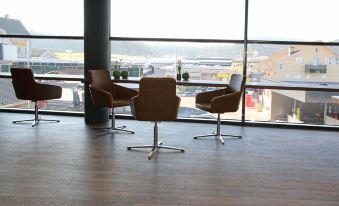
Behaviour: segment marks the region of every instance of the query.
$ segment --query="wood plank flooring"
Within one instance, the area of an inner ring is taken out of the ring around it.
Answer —
[[[127,151],[126,146],[152,144],[153,124],[149,122],[140,122],[132,120],[117,120],[117,125],[127,125],[129,129],[134,130],[136,134],[119,133],[100,137],[96,136],[96,131],[85,125],[82,117],[50,116],[44,115],[44,117],[61,119],[61,123],[43,123],[34,128],[27,124],[11,124],[12,120],[30,118],[34,115],[23,114],[0,113],[0,206],[19,206],[62,205],[88,206],[107,205],[113,206],[126,205],[140,206],[207,205],[221,205],[229,206],[248,205],[252,206],[293,205],[297,206],[306,205],[316,206],[339,205],[339,137],[338,132],[315,131],[251,127],[243,127],[222,125],[222,131],[243,135],[243,139],[225,140],[225,146],[213,139],[193,140],[192,136],[208,133],[216,128],[213,124],[165,122],[159,124],[159,134],[164,145],[185,148],[185,153],[163,150],[152,160],[147,160],[148,150],[137,150]]]

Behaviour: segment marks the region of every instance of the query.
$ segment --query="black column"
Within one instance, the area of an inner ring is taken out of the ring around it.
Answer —
[[[109,39],[110,33],[110,0],[84,0],[84,77],[88,80],[88,71],[92,69],[99,69],[108,70],[110,67],[110,43]],[[108,121],[108,109],[104,108],[100,108],[93,105],[90,94],[88,86],[88,81],[85,84],[85,122],[91,124],[102,123]]]

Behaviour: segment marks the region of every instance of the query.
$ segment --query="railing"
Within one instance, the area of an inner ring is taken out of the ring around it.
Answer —
[[[326,73],[327,71],[327,65],[305,65],[305,73]]]
[[[339,84],[329,84],[325,85],[319,84],[305,84],[286,82],[247,82],[245,86],[246,91],[255,89],[256,90],[263,90],[261,89],[276,91],[278,95],[280,90],[285,91],[291,91],[318,92],[339,92]],[[37,80],[58,81],[69,81],[86,82],[82,75],[71,75],[43,74],[36,74],[35,76]],[[202,87],[223,87],[227,86],[227,82],[211,81],[198,81],[192,80],[190,81],[177,81],[177,85],[187,87],[197,86]],[[287,125],[310,126],[314,127],[314,125],[304,124],[304,122],[296,120],[292,121],[294,115],[290,114],[286,116],[289,117],[287,121],[281,121],[278,119],[274,122],[268,123],[271,125]],[[137,88],[140,78],[130,78],[128,79],[112,80],[113,82],[121,84],[127,84],[132,87]],[[267,125],[267,121],[260,121],[256,120],[254,121],[247,117],[244,122],[240,121],[232,122],[235,124],[240,123],[244,125],[261,124]],[[250,101],[252,100],[245,99],[245,106],[247,110],[251,108],[256,105],[251,105]],[[10,79],[11,75],[7,73],[0,73],[0,78]],[[315,127],[338,128],[338,125],[328,125],[324,126],[322,125],[318,125]],[[207,119],[204,120],[198,117],[194,120],[206,122],[211,121]],[[3,111],[14,111],[18,109],[0,109]],[[190,122],[195,119],[189,118]],[[79,112],[73,113],[77,115],[80,113]],[[58,112],[52,111],[48,111],[51,112],[56,113]],[[189,120],[184,118],[181,120]],[[259,107],[254,110],[259,110]],[[68,112],[69,115],[73,112]]]
[[[301,83],[293,82],[247,82],[244,89],[265,89],[288,90],[312,91],[335,92],[339,92],[339,84],[335,83],[324,84],[318,82],[316,83],[299,82]],[[35,74],[35,78],[39,80],[45,80],[68,81],[73,81],[84,82],[88,81],[81,75],[70,75],[48,74]],[[228,82],[224,82],[208,80],[189,80],[187,81],[177,81],[177,85],[184,86],[192,86],[213,87],[226,87],[228,84]],[[139,84],[140,78],[136,78],[120,79],[117,80],[112,77],[112,81],[116,83]],[[11,79],[11,75],[7,73],[0,73],[0,78],[4,78]]]

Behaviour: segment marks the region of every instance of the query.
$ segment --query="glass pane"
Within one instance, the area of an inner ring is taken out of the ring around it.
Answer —
[[[132,77],[151,76],[159,76],[176,77],[178,72],[176,68],[178,59],[182,62],[181,73],[185,72],[189,73],[190,79],[195,80],[215,80],[217,81],[228,80],[230,73],[242,73],[242,50],[243,46],[240,44],[202,43],[186,43],[164,42],[145,42],[123,41],[112,41],[111,46],[112,53],[111,62],[111,70],[127,70]]]
[[[337,84],[339,81],[339,46],[317,46],[295,45],[259,45],[251,44],[249,47],[249,53],[248,57],[249,65],[247,73],[249,74],[249,81],[273,82],[286,82],[309,86],[318,86],[322,84]]]
[[[42,83],[57,85],[62,87],[62,97],[59,99],[44,101],[39,102],[39,110],[65,111],[72,112],[84,112],[84,93],[82,84],[80,82],[62,81],[39,81]],[[20,100],[16,98],[14,90],[11,79],[0,79],[0,92],[1,96],[0,101],[0,108],[7,108],[26,109],[30,109],[34,110],[34,105],[31,101],[25,100]]]
[[[339,96],[339,92],[329,92],[307,91],[276,90],[262,89],[246,89],[246,120],[253,121],[261,121],[294,124],[330,125],[339,125],[339,103],[334,100]]]
[[[251,0],[249,3],[249,30],[248,28],[249,39],[276,40],[316,41],[333,41],[338,40],[339,28],[337,25],[337,20],[339,16],[337,9],[339,6],[339,1],[335,0],[324,0],[320,1],[298,0],[299,1],[291,0],[277,1],[267,0]]]
[[[83,0],[60,0],[56,1],[48,0],[32,0],[28,1],[18,0],[2,0],[0,10],[0,34],[39,35],[46,35],[50,36],[54,35],[71,36],[83,36],[83,9]]]
[[[111,67],[111,71],[118,70],[126,70],[131,77],[155,76],[170,77],[176,78],[178,71],[176,61],[181,60],[181,73],[188,72],[191,80],[229,81],[231,74],[236,73],[242,74],[242,50],[243,46],[240,44],[201,43],[149,42],[119,41],[112,41],[111,46],[112,52]],[[218,89],[214,87],[194,86],[177,86],[177,93],[181,98],[181,102],[179,114],[179,118],[193,118],[212,119],[216,118],[216,114],[212,114],[195,108],[195,97],[198,93]],[[224,119],[241,119],[241,108],[235,113],[229,113],[221,116]]]
[[[0,72],[9,72],[10,67],[28,67],[32,68],[34,73],[39,74],[49,74],[72,75],[83,75],[83,64],[84,60],[83,47],[83,40],[51,40],[29,39],[0,38]]]
[[[178,118],[193,119],[204,119],[217,120],[217,113],[210,113],[206,111],[199,109],[195,107],[195,98],[198,93],[210,91],[220,89],[216,87],[192,86],[177,86],[177,95],[181,98],[179,111]],[[240,121],[241,119],[242,103],[241,102],[239,108],[237,112],[221,114],[221,119],[228,120],[235,120]],[[116,114],[131,114],[130,107],[120,107],[115,109]],[[132,88],[136,88],[138,85],[133,86],[125,84],[123,85]]]
[[[230,39],[243,39],[244,23],[244,1],[232,0],[212,0],[208,1],[204,0],[189,1],[173,0],[164,0],[160,1],[156,0],[141,1],[135,0],[111,0],[111,36],[118,37],[142,37],[165,38],[183,38]]]
[[[288,45],[284,46],[278,45],[259,45],[251,44],[249,47],[249,54],[248,81],[288,87],[289,86],[314,87],[318,88],[335,87],[339,87],[339,47],[329,46],[318,46]],[[301,91],[257,89],[246,89],[246,120],[260,121],[284,122],[289,123],[312,124],[321,125],[330,124],[326,119],[325,113],[329,113],[333,120],[337,117],[336,112],[337,107],[334,105],[329,107],[333,97],[339,95],[337,92]]]
[[[199,93],[211,91],[221,89],[217,87],[192,86],[177,86],[177,95],[181,97],[180,107],[178,117],[180,118],[201,119],[217,119],[217,113],[212,113],[206,112],[208,111],[201,110],[195,107],[195,99],[197,94]],[[240,103],[240,106],[237,112],[231,113],[227,113],[221,114],[221,119],[228,120],[241,120],[241,110],[242,112],[241,105],[243,103]]]

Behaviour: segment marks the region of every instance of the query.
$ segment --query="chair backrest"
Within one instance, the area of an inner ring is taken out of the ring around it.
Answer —
[[[232,74],[231,78],[229,82],[229,87],[235,92],[242,91],[244,88],[245,82],[245,78],[243,78],[243,75],[239,74]]]
[[[35,98],[36,94],[36,84],[34,76],[32,70],[29,68],[11,68],[10,73],[11,71],[12,78],[12,82],[15,92],[17,98],[19,99],[28,100],[32,100]]]
[[[223,109],[220,111],[227,112],[236,112],[239,108],[242,96],[244,89],[246,78],[244,78],[244,76],[240,74],[232,74],[229,84],[229,89],[230,87],[233,91],[231,92],[235,94],[230,98],[228,100],[226,104],[227,106]]]
[[[213,100],[212,101],[211,108],[210,112],[215,113],[236,112],[239,108],[243,91],[244,89],[245,81],[246,79],[240,74],[232,74],[229,84],[229,87],[224,91],[228,94],[225,96],[220,96],[219,98],[217,97]]]
[[[112,90],[114,89],[111,78],[110,73],[108,70],[89,70],[89,77],[90,85],[99,89],[101,89],[111,93],[115,91]]]
[[[140,80],[139,95],[133,98],[131,106],[132,110],[132,113],[137,120],[150,121],[169,121],[176,120],[177,118],[180,102],[180,98],[176,94],[176,81],[172,78],[143,78]]]

